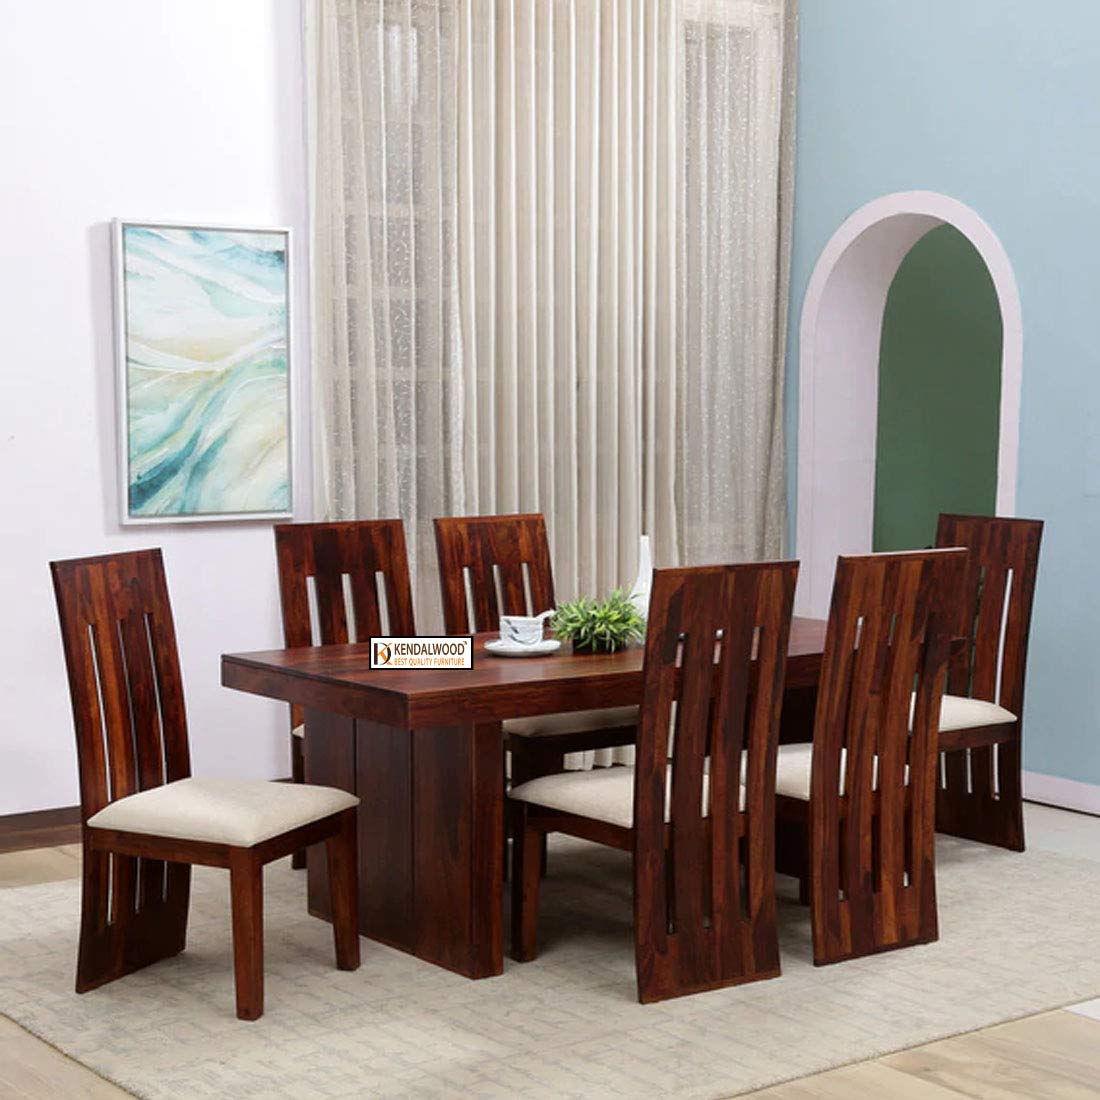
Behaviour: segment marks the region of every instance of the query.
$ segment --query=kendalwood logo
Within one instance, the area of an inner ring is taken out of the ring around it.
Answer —
[[[370,669],[390,669],[394,668],[411,669],[471,669],[473,664],[472,637],[439,637],[410,638],[372,637],[370,641]]]

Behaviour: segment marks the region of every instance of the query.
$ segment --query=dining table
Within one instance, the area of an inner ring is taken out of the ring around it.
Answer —
[[[370,643],[308,647],[222,655],[222,683],[226,687],[298,705],[305,711],[305,781],[341,788],[358,796],[360,930],[365,936],[475,980],[501,974],[503,969],[504,719],[634,705],[642,702],[644,646],[633,645],[612,654],[573,653],[567,644],[553,654],[516,658],[494,657],[485,647],[497,634],[475,635],[471,669],[370,669]],[[786,673],[786,691],[805,695],[819,680],[827,622],[795,617],[790,633]],[[321,847],[307,853],[308,911],[330,920],[326,862]]]

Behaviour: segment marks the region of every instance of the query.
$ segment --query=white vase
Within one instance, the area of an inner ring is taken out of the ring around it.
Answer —
[[[648,615],[653,566],[650,539],[648,535],[640,535],[638,573],[630,594],[630,600],[645,619]]]

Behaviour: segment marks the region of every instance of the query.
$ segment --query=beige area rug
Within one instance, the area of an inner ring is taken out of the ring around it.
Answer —
[[[258,1024],[234,1020],[227,875],[197,869],[188,952],[81,998],[72,993],[78,901],[76,882],[0,890],[0,1011],[94,1070],[144,1098],[362,1097],[722,1097],[1100,994],[1100,957],[1093,949],[1100,909],[1100,864],[1040,851],[1016,855],[944,838],[939,845],[941,940],[936,944],[818,969],[811,965],[808,913],[785,895],[780,915],[784,975],[778,979],[648,1006],[636,1004],[632,957],[629,860],[619,852],[559,839],[544,890],[542,958],[532,964],[507,963],[503,977],[473,983],[365,940],[362,969],[352,975],[333,970],[329,927],[304,914],[304,876],[279,863],[267,872],[267,1013]]]

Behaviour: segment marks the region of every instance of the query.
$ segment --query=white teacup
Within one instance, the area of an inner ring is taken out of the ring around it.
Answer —
[[[500,616],[500,638],[502,642],[516,646],[531,647],[543,642],[543,623],[555,612],[547,611],[535,616],[526,616],[504,615]]]

